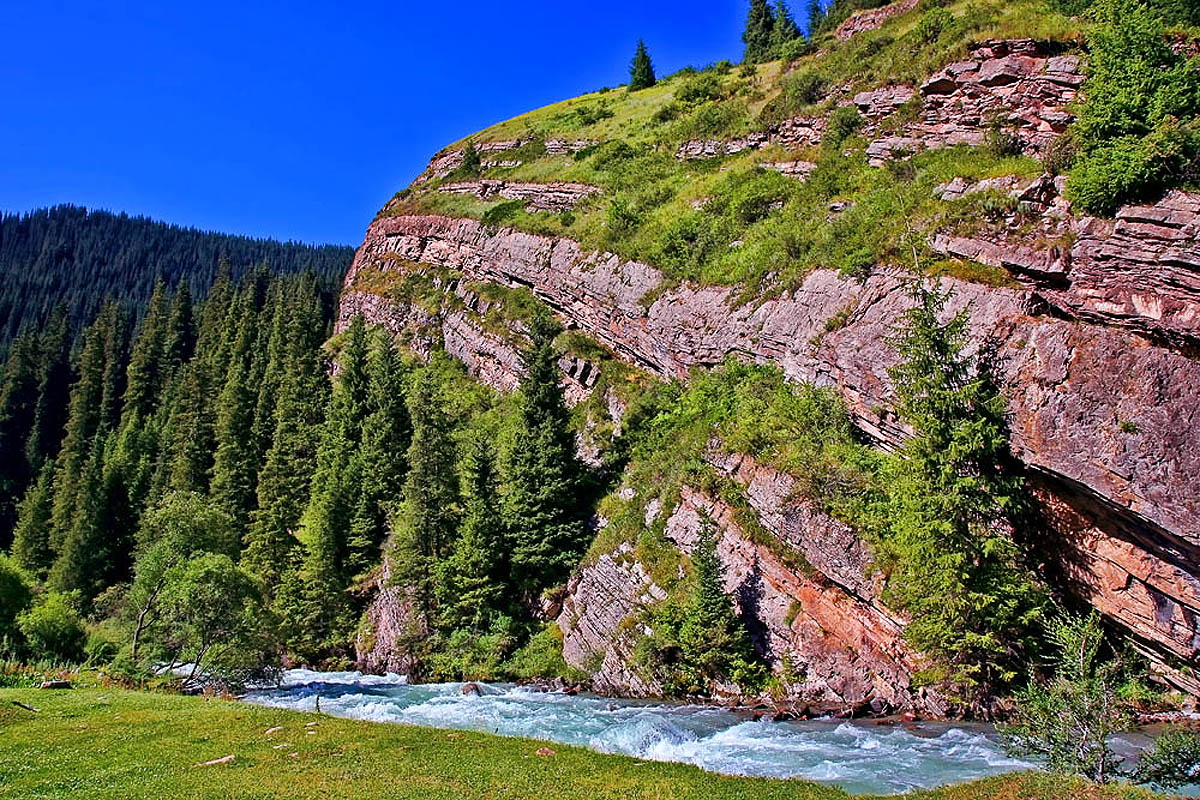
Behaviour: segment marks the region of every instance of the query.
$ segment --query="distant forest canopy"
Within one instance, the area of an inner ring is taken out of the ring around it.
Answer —
[[[265,263],[276,275],[311,271],[324,288],[339,285],[353,257],[353,247],[304,244],[201,231],[154,220],[66,205],[25,213],[0,215],[0,361],[23,325],[44,326],[59,303],[65,304],[71,329],[77,331],[94,318],[107,296],[121,303],[139,319],[159,277],[172,289],[186,278],[195,297],[201,300],[212,286],[223,260],[229,264],[233,281],[239,280],[250,268]]]

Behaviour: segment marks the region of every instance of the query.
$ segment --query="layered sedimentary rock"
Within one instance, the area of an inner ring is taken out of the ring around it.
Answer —
[[[425,171],[414,182],[420,184],[447,176],[463,164],[464,156],[464,149],[442,151],[434,157]],[[595,140],[574,140],[548,139],[543,142],[546,154],[555,155],[569,155],[595,145]],[[517,149],[533,142],[534,138],[519,138],[512,140],[502,140],[479,143],[475,147],[481,155],[501,153]],[[508,159],[484,159],[482,166],[516,166],[521,162]]]
[[[1069,126],[1074,117],[1068,109],[1084,80],[1078,56],[1059,53],[1057,46],[1029,39],[979,41],[971,46],[969,59],[950,64],[917,87],[905,85],[888,86],[855,94],[852,100],[842,99],[839,104],[854,104],[865,119],[860,133],[870,140],[867,150],[868,161],[875,166],[922,151],[960,145],[983,145],[990,135],[1010,137],[1012,146],[1027,153],[1039,153]],[[764,131],[731,140],[694,140],[681,145],[676,154],[679,159],[713,158],[776,145],[793,151],[819,144],[827,125],[824,117],[800,116],[786,119]],[[913,101],[920,105],[916,118],[890,125],[891,116]],[[897,8],[898,3],[878,10]]]
[[[856,34],[879,28],[886,20],[917,7],[919,0],[900,0],[877,8],[857,12],[844,21],[834,32],[836,38],[843,41],[847,40]]]
[[[1124,317],[1109,316],[1093,301],[1093,323],[1038,314],[1046,305],[1041,287],[997,288],[945,279],[955,291],[954,309],[969,308],[972,341],[998,341],[1016,451],[1043,484],[1048,496],[1091,521],[1054,537],[1053,547],[1072,552],[1073,579],[1110,619],[1126,627],[1169,672],[1172,664],[1196,662],[1200,595],[1196,578],[1200,540],[1200,410],[1200,363],[1123,328]],[[460,272],[466,280],[529,288],[571,325],[582,329],[624,359],[665,377],[685,375],[690,368],[717,365],[729,354],[779,365],[789,378],[838,388],[860,427],[883,448],[902,442],[906,431],[890,409],[893,398],[886,370],[897,359],[886,339],[910,301],[905,273],[881,270],[859,283],[824,270],[811,272],[793,292],[750,306],[736,306],[731,289],[682,285],[661,291],[662,274],[649,265],[583,249],[572,241],[486,227],[474,221],[431,216],[382,217],[373,224],[351,270],[342,303],[342,322],[358,310],[390,327],[411,322],[412,311],[381,312],[377,295],[355,290],[355,275],[365,267],[386,272],[391,264],[428,264]],[[883,614],[855,559],[839,565],[806,548],[802,536],[791,542],[839,594],[835,607]],[[1190,225],[1178,216],[1185,201],[1174,195],[1156,212],[1122,212],[1132,224],[1158,214],[1156,225]],[[1116,248],[1089,263],[1093,274],[1117,281],[1143,254],[1126,263]],[[873,639],[860,674],[889,674],[882,640]],[[785,513],[778,495],[755,506],[764,522]],[[895,681],[885,680],[897,703],[904,699]],[[802,615],[800,620],[836,637],[820,622]],[[475,355],[459,346],[469,367]],[[1177,672],[1170,672],[1181,686],[1189,682]],[[842,534],[825,528],[820,539]]]
[[[530,183],[488,179],[443,184],[438,190],[447,193],[471,195],[487,201],[499,198],[522,201],[528,211],[560,212],[573,209],[582,201],[601,192],[598,187],[577,183],[564,182],[542,183]]]

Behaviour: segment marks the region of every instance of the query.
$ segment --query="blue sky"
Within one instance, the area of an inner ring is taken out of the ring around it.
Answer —
[[[558,2],[460,0],[456,3],[244,2],[74,2],[3,0],[0,4],[0,211],[22,211],[63,202],[135,213],[206,229],[303,241],[357,244],[378,206],[415,176],[439,147],[497,121],[557,100],[623,81],[638,36],[645,37],[660,74],[725,58],[738,60],[745,0]]]

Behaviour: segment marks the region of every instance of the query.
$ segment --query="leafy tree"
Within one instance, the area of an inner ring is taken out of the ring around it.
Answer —
[[[506,563],[504,552],[503,525],[499,510],[498,481],[491,444],[485,434],[478,434],[473,439],[463,467],[465,500],[463,520],[451,553],[439,566],[438,579],[440,626],[447,631],[465,629],[478,634],[487,630],[504,605],[504,582]]]
[[[905,313],[892,340],[902,361],[888,372],[895,387],[900,414],[915,430],[886,479],[892,494],[883,530],[876,538],[876,556],[889,575],[885,599],[913,616],[905,634],[916,647],[950,668],[947,677],[966,691],[1011,680],[1025,661],[1024,652],[1046,601],[1042,589],[1023,564],[1011,531],[1026,524],[1025,489],[1009,450],[1004,401],[995,382],[990,359],[967,353],[967,313],[964,309],[943,323],[950,294],[918,283],[913,286],[915,305]]]
[[[48,657],[68,662],[79,662],[82,658],[86,635],[82,619],[70,595],[52,591],[44,594],[32,607],[17,616],[17,624],[30,650],[44,658]]]
[[[197,494],[188,492],[177,492],[169,495],[156,507],[145,515],[138,533],[139,552],[134,571],[134,578],[126,605],[131,624],[130,645],[131,656],[136,663],[143,638],[158,622],[163,612],[162,597],[173,569],[198,553],[237,554],[238,539],[232,518],[217,505]]]
[[[534,317],[529,326],[529,344],[522,357],[526,373],[519,400],[514,442],[507,459],[505,474],[506,493],[502,510],[511,544],[512,579],[530,601],[541,591],[564,580],[586,547],[587,532],[580,512],[585,486],[583,469],[576,456],[576,444],[559,379],[558,357],[553,342],[560,328],[545,311]]]
[[[185,688],[194,688],[214,681],[231,688],[239,688],[252,678],[273,671],[278,658],[270,627],[270,618],[253,579],[224,554],[201,553],[167,571],[166,582],[161,595],[161,618],[153,633],[157,649],[172,667],[190,665],[183,682]]]
[[[11,652],[19,637],[17,622],[18,615],[25,611],[30,605],[33,597],[32,588],[32,580],[16,561],[0,552],[0,651],[7,650]]]
[[[1055,649],[1054,674],[1050,680],[1032,682],[1016,696],[1016,708],[1013,723],[1000,729],[1010,753],[1037,757],[1050,772],[1079,775],[1103,784],[1117,777],[1118,758],[1109,744],[1113,735],[1129,729],[1132,721],[1116,695],[1121,675],[1119,661],[1102,659],[1105,643],[1098,613],[1093,611],[1087,618],[1061,616],[1051,619],[1047,625],[1048,637]]]
[[[775,15],[767,0],[750,0],[746,25],[741,38],[745,46],[743,59],[745,63],[757,63],[771,59],[774,55],[772,47],[774,34]]]
[[[631,64],[630,75],[629,91],[636,91],[654,86],[656,82],[656,77],[648,51],[643,40],[639,39],[635,53]]]

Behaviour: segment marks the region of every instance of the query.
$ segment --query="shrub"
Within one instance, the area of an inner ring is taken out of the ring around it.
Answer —
[[[16,564],[11,558],[0,552],[0,646],[6,639],[12,642],[17,638],[18,630],[16,623],[18,615],[29,607],[32,600],[32,581]]]
[[[1047,625],[1048,638],[1056,650],[1053,675],[1049,681],[1031,683],[1016,696],[1014,722],[999,729],[1011,754],[1039,757],[1050,772],[1081,776],[1104,784],[1117,776],[1118,760],[1110,745],[1111,735],[1130,729],[1131,720],[1116,697],[1120,667],[1116,661],[1103,659],[1105,644],[1098,613],[1094,611],[1087,617],[1059,616]]]
[[[928,45],[935,43],[953,22],[954,17],[949,11],[937,5],[924,12],[918,21],[914,29],[914,34],[920,43]]]
[[[1073,136],[1068,132],[1055,137],[1046,147],[1042,153],[1040,161],[1043,168],[1048,174],[1055,176],[1069,172],[1075,160],[1077,149]]]
[[[1169,790],[1200,781],[1200,734],[1186,730],[1170,730],[1156,739],[1151,749],[1140,756],[1139,763],[1132,776],[1139,783],[1151,784],[1162,790]]]
[[[789,63],[809,54],[815,52],[816,48],[812,41],[804,37],[800,37],[788,41],[782,45],[780,55],[785,63]]]
[[[721,99],[723,94],[718,76],[710,72],[693,74],[685,79],[675,93],[675,98],[678,102],[689,105],[696,105],[709,101]]]
[[[17,617],[17,624],[30,649],[41,657],[59,659],[69,662],[81,661],[86,635],[82,620],[71,597],[57,592],[48,592],[34,606]]]
[[[861,115],[854,106],[841,106],[833,111],[827,122],[826,132],[821,144],[832,147],[838,147],[861,126],[863,120]]]
[[[524,209],[525,205],[523,201],[517,200],[507,200],[496,204],[487,209],[482,215],[481,220],[484,225],[494,227],[501,226],[515,217]]]
[[[1122,203],[1148,198],[1185,181],[1195,174],[1200,135],[1195,118],[1200,111],[1200,72],[1167,44],[1161,19],[1136,0],[1099,0],[1091,11],[1096,22],[1089,34],[1090,55],[1084,93],[1086,101],[1081,107],[1072,133],[1080,151],[1070,175],[1068,197],[1085,212],[1111,215]]]
[[[786,106],[790,110],[796,110],[818,102],[823,99],[828,89],[828,82],[818,73],[809,71],[788,74],[783,81],[782,92]]]
[[[562,645],[562,634],[557,625],[551,623],[530,638],[526,644],[517,650],[503,666],[503,671],[506,675],[522,680],[548,679],[560,677],[580,678],[563,660]]]
[[[989,127],[985,141],[985,150],[995,158],[1006,158],[1018,156],[1023,152],[1023,145],[1018,135],[1009,127],[996,120]]]

